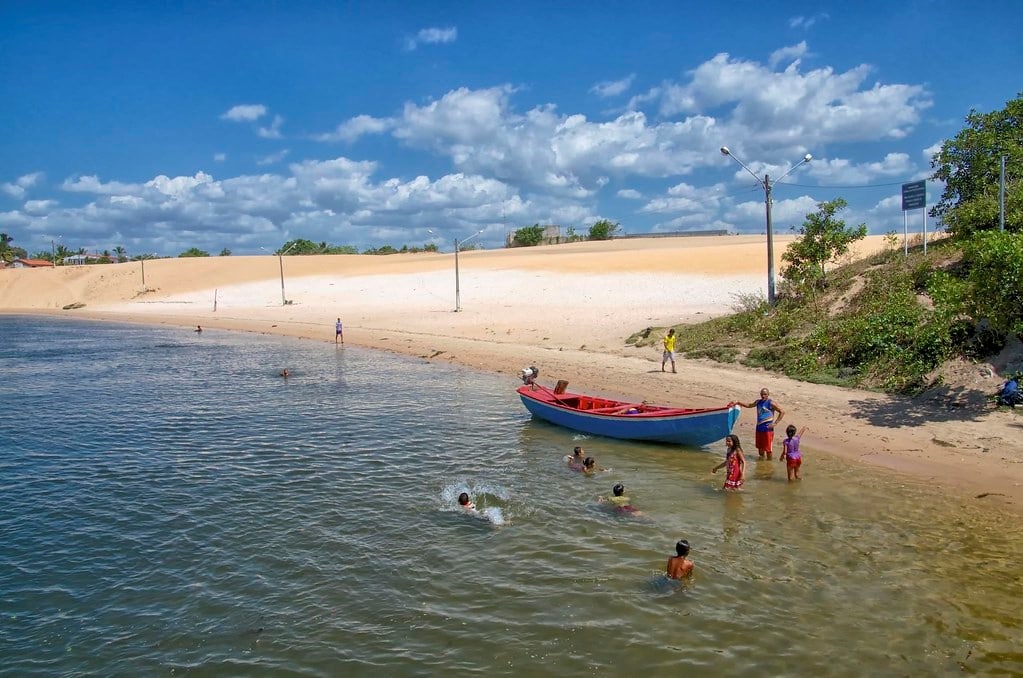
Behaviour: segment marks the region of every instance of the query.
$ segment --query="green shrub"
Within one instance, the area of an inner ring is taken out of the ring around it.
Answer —
[[[589,230],[589,239],[594,240],[610,240],[618,231],[621,224],[605,219],[601,219],[594,223]]]

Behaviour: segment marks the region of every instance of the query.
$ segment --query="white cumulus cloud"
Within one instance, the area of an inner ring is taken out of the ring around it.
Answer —
[[[255,121],[267,114],[267,106],[260,104],[243,104],[234,106],[220,116],[221,119],[237,122],[250,122]]]
[[[618,96],[629,90],[635,78],[635,74],[631,74],[625,78],[614,81],[603,81],[591,87],[589,91],[603,98]]]
[[[416,50],[418,46],[424,44],[441,44],[454,42],[457,38],[457,27],[448,27],[442,28],[432,27],[419,30],[414,37],[410,37],[406,39],[405,48],[410,51]]]
[[[367,115],[358,115],[342,123],[332,132],[315,135],[314,140],[326,142],[342,141],[351,143],[366,135],[384,133],[393,126],[393,122],[388,119],[377,118]]]

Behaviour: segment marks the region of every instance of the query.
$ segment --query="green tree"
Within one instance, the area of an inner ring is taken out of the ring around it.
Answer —
[[[53,258],[55,259],[55,265],[62,265],[65,258],[74,254],[75,253],[63,244],[60,244],[56,246]]]
[[[231,250],[227,248],[223,248],[220,253],[219,256],[223,257],[227,256],[231,256],[232,254]]]
[[[399,251],[390,245],[385,245],[378,248],[369,248],[364,250],[363,254],[378,255],[384,255],[397,254]]]
[[[620,224],[606,219],[601,219],[594,223],[589,230],[589,239],[594,240],[608,240],[613,238],[620,229]]]
[[[1023,336],[1023,234],[995,231],[975,235],[963,246],[963,264],[967,269],[968,293],[970,312],[975,320],[986,319],[995,330],[1001,332],[1012,332]]]
[[[14,258],[13,249],[11,242],[13,241],[13,237],[6,233],[0,233],[0,260],[10,263]]]
[[[1005,182],[1005,226],[1007,230],[1023,231],[1023,136],[1023,92],[1001,110],[983,114],[973,109],[966,118],[967,126],[951,139],[945,141],[931,160],[932,180],[944,182],[945,187],[939,202],[929,211],[932,216],[940,218],[950,233],[963,236],[999,227],[999,213],[1000,157],[1006,155]]]
[[[355,246],[347,245],[330,245],[326,243],[322,243],[322,248],[321,253],[334,255],[339,254],[359,254],[358,250]]]
[[[514,234],[512,240],[512,245],[520,247],[529,246],[535,246],[540,244],[543,240],[544,232],[544,228],[537,223],[532,226],[528,226],[517,229]]]
[[[782,272],[783,278],[799,288],[810,290],[827,287],[826,264],[833,262],[847,253],[852,243],[865,237],[867,232],[866,224],[848,228],[843,220],[836,218],[836,214],[847,207],[846,201],[840,197],[831,201],[819,202],[817,211],[806,215],[806,219],[798,230],[800,236],[783,252],[782,259],[787,265]]]
[[[192,247],[178,255],[179,258],[198,257],[208,257],[211,255],[209,253],[196,247]]]
[[[319,244],[313,242],[307,239],[299,239],[289,240],[281,246],[274,254],[279,254],[286,251],[289,255],[311,255],[323,253],[325,243]]]
[[[128,261],[127,250],[122,246],[118,246],[114,248],[114,253],[116,256],[118,263],[124,263]]]

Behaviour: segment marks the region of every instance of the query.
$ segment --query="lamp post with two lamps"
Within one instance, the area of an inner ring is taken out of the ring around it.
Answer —
[[[771,207],[772,203],[771,195],[772,191],[772,186],[800,166],[812,160],[812,154],[806,153],[802,160],[794,165],[780,177],[772,182],[767,173],[762,179],[739,159],[733,155],[727,147],[723,146],[719,149],[723,155],[731,157],[735,161],[754,177],[763,188],[765,192],[766,226],[768,269],[768,304],[773,306],[775,299],[774,257],[773,246],[773,232]]]
[[[285,250],[277,252],[279,258],[280,270],[282,305],[283,306],[288,304],[285,293],[285,286],[283,264],[283,256],[290,252],[298,243],[297,241]],[[259,247],[262,250],[269,253],[269,250],[263,247]]]
[[[479,230],[473,234],[460,240],[455,237],[454,242],[455,285],[455,292],[456,304],[454,312],[461,312],[460,299],[460,288],[459,265],[458,257],[461,247],[470,240],[482,234],[484,230]],[[438,235],[432,230],[427,228],[427,232],[434,235]]]

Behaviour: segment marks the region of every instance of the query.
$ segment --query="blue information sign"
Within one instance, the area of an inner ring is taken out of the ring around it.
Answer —
[[[902,211],[920,209],[926,208],[926,183],[924,179],[920,181],[902,184]]]

